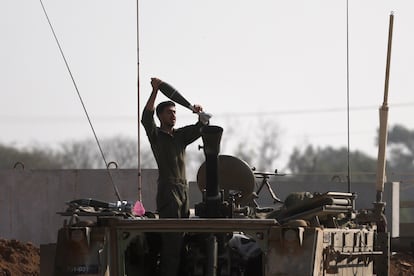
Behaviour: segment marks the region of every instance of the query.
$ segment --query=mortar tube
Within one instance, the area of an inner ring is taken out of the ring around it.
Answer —
[[[220,142],[223,130],[220,126],[205,126],[201,128],[201,133],[203,141],[204,146],[203,147],[206,159],[206,199],[207,213],[208,217],[219,217],[219,205],[221,197],[220,196],[218,178],[218,156],[220,149]]]

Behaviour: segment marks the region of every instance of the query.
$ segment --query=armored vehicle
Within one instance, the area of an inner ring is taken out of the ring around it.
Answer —
[[[60,214],[71,217],[59,231],[55,264],[55,275],[159,275],[160,235],[166,232],[181,232],[185,235],[182,250],[180,275],[262,275],[266,276],[281,275],[388,275],[389,251],[389,237],[380,203],[377,208],[360,212],[353,209],[356,194],[339,192],[313,193],[304,192],[291,194],[282,203],[276,196],[277,205],[264,208],[255,204],[258,191],[253,191],[255,178],[260,177],[266,180],[269,173],[256,173],[243,161],[235,157],[219,154],[222,127],[206,126],[202,130],[203,146],[206,159],[198,171],[198,183],[203,194],[203,201],[195,205],[195,214],[188,219],[159,219],[155,213],[148,212],[143,216],[133,216],[132,205],[126,202],[113,204],[90,199],[73,200],[66,211]],[[82,216],[96,216],[96,221],[82,220]]]

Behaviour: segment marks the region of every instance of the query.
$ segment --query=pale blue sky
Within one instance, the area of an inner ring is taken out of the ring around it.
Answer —
[[[286,157],[294,146],[303,146],[309,143],[319,145],[346,146],[346,1],[316,0],[277,1],[215,0],[205,1],[183,0],[175,1],[143,0],[139,2],[141,102],[143,106],[150,92],[149,77],[156,76],[172,84],[193,103],[199,103],[214,116],[211,123],[224,126],[224,140],[228,126],[232,124],[232,134],[240,137],[225,141],[228,149],[239,140],[252,143],[260,132],[257,121],[274,122],[280,129],[280,144]],[[0,106],[1,143],[28,145],[35,143],[51,145],[70,139],[92,138],[92,134],[39,2],[31,0],[0,0],[0,79],[2,95]],[[137,92],[136,0],[43,0],[98,135],[102,138],[120,134],[137,138]],[[389,124],[400,123],[413,130],[414,85],[412,79],[414,72],[413,32],[414,22],[414,2],[405,0],[349,0],[350,98],[351,112],[351,150],[358,149],[376,156],[374,141],[378,124],[378,107],[382,104],[388,31],[389,11],[395,11],[394,34],[389,95],[390,111]],[[191,122],[196,118],[185,109],[178,109],[179,125]],[[143,144],[147,143],[145,134],[141,133]]]

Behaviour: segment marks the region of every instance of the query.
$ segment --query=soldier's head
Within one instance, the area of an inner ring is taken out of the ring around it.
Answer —
[[[176,110],[175,103],[171,101],[165,101],[160,103],[159,103],[156,108],[156,112],[158,119],[159,119],[162,126],[172,127],[175,125],[176,119]]]

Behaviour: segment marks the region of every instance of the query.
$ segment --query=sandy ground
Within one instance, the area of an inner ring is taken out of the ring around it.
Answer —
[[[5,276],[36,275],[40,275],[40,249],[32,244],[30,243],[23,243],[16,240],[10,240],[0,239],[0,276]]]
[[[398,253],[392,256],[391,255],[390,270],[390,276],[399,276],[414,275],[414,254]]]

